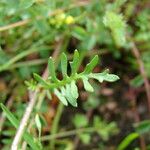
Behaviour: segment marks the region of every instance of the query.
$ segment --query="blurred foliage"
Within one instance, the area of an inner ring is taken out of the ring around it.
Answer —
[[[118,75],[121,79],[120,81],[111,85],[107,83],[100,86],[94,81],[90,82],[94,89],[95,94],[91,93],[85,94],[82,86],[78,82],[79,92],[79,108],[75,109],[71,108],[65,108],[61,114],[64,114],[71,109],[68,115],[59,119],[64,123],[60,123],[57,133],[66,132],[73,127],[77,130],[90,127],[100,129],[95,132],[100,136],[95,135],[94,132],[89,133],[85,132],[75,134],[75,140],[73,135],[70,137],[63,137],[62,140],[53,138],[58,149],[66,149],[70,150],[74,148],[75,141],[79,138],[81,149],[87,146],[102,149],[116,149],[120,143],[124,143],[120,147],[132,149],[140,149],[140,144],[134,139],[138,138],[136,134],[142,135],[143,137],[147,136],[149,129],[149,121],[148,114],[146,110],[147,105],[145,101],[146,97],[143,88],[144,81],[139,71],[139,66],[136,59],[131,52],[132,41],[137,45],[141,59],[144,65],[147,76],[150,78],[150,15],[150,8],[148,0],[139,1],[135,0],[81,0],[77,1],[73,0],[1,0],[0,3],[0,102],[7,105],[9,98],[13,95],[13,101],[9,109],[14,113],[10,114],[5,106],[1,107],[7,112],[7,116],[13,114],[15,118],[12,122],[20,120],[27,106],[28,96],[27,85],[31,91],[36,89],[36,82],[32,80],[33,73],[42,74],[48,59],[57,50],[59,54],[55,59],[58,77],[62,79],[60,72],[60,54],[64,52],[72,59],[74,50],[78,49],[81,56],[80,61],[84,60],[79,69],[81,72],[89,60],[96,54],[100,55],[100,62],[94,71],[99,72],[108,67],[110,71]],[[44,136],[51,135],[51,127],[57,111],[57,98],[46,90],[46,94],[39,93],[38,98],[39,102],[34,109],[31,118],[31,134],[46,147],[43,148],[48,149],[51,142],[49,139],[45,142],[41,141]],[[137,111],[142,116],[141,122],[134,125],[133,117],[129,122],[129,126],[135,131],[129,130],[129,134],[125,133],[121,135],[125,127],[119,127],[125,119],[123,118],[129,111],[125,112],[126,107],[131,107],[131,102],[126,102],[126,95],[130,97],[128,90],[128,86],[134,90],[134,94],[138,97]],[[1,132],[1,141],[0,148],[7,150],[10,146],[16,131],[7,119],[2,126],[4,128]],[[107,106],[110,101],[118,107],[112,107],[113,112],[111,112],[110,106]],[[119,141],[111,142],[113,139],[110,135],[116,136],[117,133]],[[145,137],[147,149],[149,146],[150,139]],[[88,120],[87,113],[92,112],[92,117]],[[72,69],[67,67],[69,75]],[[127,91],[123,96],[122,91]],[[95,144],[95,139],[99,141]],[[119,134],[117,127],[120,128]],[[117,116],[115,119],[114,114]],[[143,111],[143,105],[145,106]]]

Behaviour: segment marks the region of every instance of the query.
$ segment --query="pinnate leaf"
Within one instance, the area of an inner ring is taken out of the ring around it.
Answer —
[[[99,59],[97,54],[91,61],[89,64],[87,64],[85,69],[83,73],[86,74],[87,74],[91,73],[94,68],[97,64]]]
[[[97,79],[100,83],[101,82],[105,81],[112,82],[116,81],[120,78],[118,76],[113,74],[109,74],[107,70],[101,73],[92,73],[88,76],[91,78]]]
[[[113,74],[109,74],[107,70],[101,73],[92,73],[92,72],[94,68],[97,64],[99,60],[98,55],[97,55],[91,60],[89,64],[87,64],[84,71],[80,73],[77,72],[80,62],[79,54],[77,50],[75,50],[72,63],[71,61],[70,63],[71,69],[71,76],[67,75],[67,58],[65,54],[63,53],[61,57],[61,67],[63,78],[62,80],[58,80],[56,76],[55,68],[53,59],[50,57],[48,61],[48,65],[49,75],[48,80],[43,80],[39,75],[35,74],[34,73],[34,78],[42,85],[46,88],[46,90],[54,91],[54,92],[58,97],[63,104],[67,106],[69,102],[72,106],[77,107],[77,99],[79,95],[78,90],[78,88],[76,84],[77,80],[81,79],[83,81],[84,87],[86,91],[93,92],[94,90],[90,83],[89,84],[89,80],[93,78],[94,79],[98,80],[100,82],[106,81],[111,82],[113,82],[119,79],[119,77]]]

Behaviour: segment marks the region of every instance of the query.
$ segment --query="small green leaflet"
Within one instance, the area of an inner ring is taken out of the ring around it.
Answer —
[[[75,125],[76,128],[86,127],[88,125],[88,121],[87,117],[83,114],[81,114],[77,113],[73,118],[73,120],[72,120],[74,125]]]
[[[53,81],[58,82],[58,80],[56,76],[55,69],[54,62],[51,56],[48,61],[48,66],[49,74],[50,74]]]
[[[70,87],[71,85],[71,90],[72,98],[73,96],[76,100],[78,98],[79,94],[78,93],[78,89],[75,83],[75,81],[72,81]]]
[[[43,79],[42,78],[42,77],[35,73],[33,75],[36,81],[37,81],[45,87],[48,88],[49,86],[49,84]]]
[[[108,73],[108,70],[105,71],[101,73],[93,73],[89,74],[89,78],[93,78],[98,80],[100,82],[106,81],[111,82],[117,81],[119,78],[117,75],[111,74]]]
[[[61,87],[61,92],[64,97],[66,92],[64,87]]]
[[[68,101],[72,106],[77,107],[77,102],[76,98],[73,97],[71,93],[71,86],[68,84],[67,83],[65,91],[66,97]]]
[[[88,78],[84,77],[81,79],[83,79],[84,89],[89,92],[93,92],[94,90],[90,83],[89,84]]]
[[[84,144],[89,144],[89,143],[91,139],[91,135],[88,133],[81,133],[83,134],[79,134],[79,137]]]
[[[75,74],[77,72],[80,60],[78,51],[76,50],[75,50],[73,58],[73,61],[71,62],[70,63],[72,74]]]
[[[61,57],[61,68],[63,76],[64,77],[68,76],[67,75],[67,58],[65,54],[63,53]]]
[[[39,115],[37,114],[36,113],[35,119],[35,123],[37,127],[39,134],[39,139],[41,136],[41,132],[42,126]]]
[[[63,104],[67,106],[68,106],[68,101],[72,106],[77,107],[78,90],[77,85],[76,87],[75,81],[72,81],[71,84],[67,84],[66,87],[67,88],[61,87],[61,92],[60,92],[56,89],[55,88],[54,92],[58,97]]]
[[[76,38],[80,40],[84,40],[87,36],[87,31],[86,33],[85,29],[80,26],[74,26],[71,34]]]
[[[68,106],[68,103],[66,99],[61,92],[59,92],[56,88],[54,91],[55,94],[65,106]]]
[[[94,68],[97,64],[99,59],[97,54],[90,62],[91,63],[87,64],[85,69],[83,73],[83,74],[87,74],[91,73]]]

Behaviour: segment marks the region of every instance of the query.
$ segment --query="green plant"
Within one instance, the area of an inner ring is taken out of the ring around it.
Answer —
[[[77,135],[84,144],[89,144],[90,140],[91,142],[92,133],[96,133],[100,136],[103,141],[107,141],[109,138],[109,137],[118,133],[118,129],[116,123],[114,122],[107,123],[98,116],[94,116],[94,118],[92,122],[92,124],[90,124],[87,118],[84,114],[76,114],[73,119],[73,123],[76,128],[76,133],[78,130],[78,134]]]
[[[9,150],[11,145],[17,145],[21,149],[55,149],[75,149],[77,144],[77,149],[86,149],[84,148],[93,149],[93,144],[98,149],[108,149],[120,147],[122,149],[139,149],[144,150],[149,148],[150,139],[148,139],[150,127],[149,120],[142,120],[148,118],[147,105],[150,112],[150,88],[149,84],[150,74],[150,50],[150,18],[149,16],[150,12],[148,0],[139,1],[135,0],[130,1],[124,0],[94,0],[90,1],[58,0],[0,0],[0,102],[3,110],[0,116],[0,148],[3,150]],[[103,81],[111,81],[113,77],[117,80],[117,76],[110,74],[106,71],[102,72],[107,67],[121,77],[120,82],[112,84],[105,82],[101,84],[94,80]],[[116,139],[112,144],[110,135],[115,129],[115,123],[120,129],[122,133],[116,135]],[[91,72],[85,73],[87,67],[86,64],[93,56],[95,56],[89,64],[92,66]],[[135,128],[134,133],[130,127],[127,136],[125,130],[132,123]],[[75,48],[80,52],[75,52],[77,57],[74,61],[73,54]],[[67,58],[73,62],[77,62],[77,66],[68,63]],[[100,55],[102,63],[98,63],[98,57],[94,55]],[[49,75],[46,68],[47,62],[49,62]],[[94,140],[101,137],[100,144]],[[15,138],[18,137],[17,143],[12,144]],[[146,98],[145,94],[147,94],[148,106],[145,102]],[[120,144],[120,134],[124,137]],[[137,117],[140,122],[135,124]],[[97,122],[96,129],[93,122]],[[70,104],[75,107],[66,107]],[[70,120],[74,120],[72,125]],[[17,149],[12,146],[12,150]],[[19,135],[17,131],[21,131]],[[126,119],[126,124],[123,123]],[[54,57],[49,59],[50,56]]]
[[[125,150],[130,144],[132,142],[139,137],[139,134],[135,132],[128,134],[119,145],[117,149],[118,150]]]
[[[69,77],[67,74],[67,58],[65,54],[63,53],[61,57],[61,67],[63,78],[64,79],[60,80],[56,77],[55,67],[54,66],[54,62],[52,58],[49,58],[48,62],[49,76],[47,80],[42,79],[38,74],[34,74],[34,77],[36,81],[38,81],[43,88],[53,91],[60,100],[64,105],[68,105],[68,101],[72,106],[77,107],[78,90],[76,83],[78,80],[82,80],[84,85],[85,90],[89,92],[93,92],[94,90],[90,83],[89,84],[89,79],[95,79],[99,81],[100,82],[106,81],[111,82],[113,82],[119,79],[119,78],[117,75],[111,74],[108,73],[108,70],[103,71],[105,72],[99,73],[92,73],[93,70],[96,65],[97,65],[98,61],[98,57],[97,55],[91,60],[89,64],[87,64],[83,72],[79,73],[77,73],[78,68],[80,64],[79,65],[80,59],[79,54],[77,50],[75,50],[72,63],[71,61],[70,63],[71,69],[71,74]]]
[[[26,82],[26,83],[29,87],[30,90],[34,90],[37,88],[41,87],[45,89],[55,93],[55,94],[60,100],[64,105],[68,105],[68,101],[72,106],[77,107],[77,100],[79,93],[78,94],[78,89],[76,83],[78,80],[82,80],[86,91],[93,92],[94,90],[88,80],[91,79],[95,79],[99,81],[100,82],[106,81],[113,82],[119,79],[118,75],[110,74],[109,75],[108,70],[107,70],[101,73],[92,73],[93,69],[97,65],[98,61],[98,57],[97,55],[91,60],[89,64],[87,64],[83,72],[79,73],[77,73],[78,68],[80,64],[79,65],[80,59],[79,54],[77,50],[75,50],[72,63],[71,61],[70,63],[71,69],[71,73],[69,77],[67,67],[68,64],[66,55],[63,53],[61,57],[61,67],[63,78],[62,80],[59,80],[56,76],[55,68],[53,59],[49,57],[48,65],[49,75],[47,80],[45,80],[37,74],[34,73],[34,77],[37,82],[38,80],[38,84],[36,86],[35,82],[31,81],[32,82]],[[18,126],[18,122],[14,116],[6,109],[4,105],[1,104],[2,109],[3,109],[11,123],[17,128]],[[39,137],[40,139],[41,131],[41,125],[38,114],[35,118],[37,128],[38,128],[39,133]],[[27,140],[25,135],[25,140],[28,142],[31,147],[34,146],[28,139],[27,137]],[[83,138],[83,136],[80,138],[85,139],[85,134]]]

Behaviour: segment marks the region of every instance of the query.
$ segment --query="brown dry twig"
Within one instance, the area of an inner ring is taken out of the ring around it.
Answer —
[[[36,102],[37,98],[37,94],[39,91],[39,89],[37,89],[37,90],[33,92],[29,91],[29,103],[26,109],[21,121],[18,129],[14,138],[11,148],[11,150],[18,150],[18,147],[23,135],[26,128],[28,124],[28,122],[30,118],[31,114]],[[54,52],[53,55],[53,56],[55,59],[58,55],[60,51],[61,43],[58,43],[57,47]],[[48,75],[48,69],[47,66],[43,74],[42,75],[43,79],[47,79]]]
[[[132,52],[135,57],[137,60],[137,62],[139,66],[139,70],[142,77],[143,77],[145,89],[147,97],[148,103],[148,109],[150,113],[150,87],[148,78],[144,67],[143,61],[141,60],[140,53],[134,42],[132,42]]]

